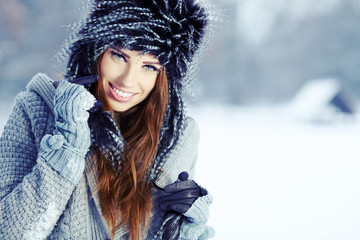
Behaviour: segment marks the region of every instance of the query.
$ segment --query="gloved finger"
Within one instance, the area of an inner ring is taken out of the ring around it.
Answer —
[[[74,120],[77,122],[84,122],[88,120],[89,116],[89,112],[85,111],[78,111],[76,115],[74,113]]]
[[[177,181],[169,185],[168,185],[164,188],[164,192],[167,193],[177,192],[185,189],[194,188],[199,188],[199,186],[192,180],[187,180],[185,181]]]
[[[90,85],[98,80],[98,76],[96,75],[91,75],[89,76],[85,76],[74,79],[69,81],[69,82],[81,85],[86,86]]]
[[[86,110],[86,111],[92,108],[94,105],[96,101],[95,97],[89,92],[86,90],[85,90],[79,94],[76,99],[76,100],[78,103],[77,108],[78,106],[78,110]]]
[[[190,198],[177,199],[175,200],[164,199],[161,201],[159,201],[159,205],[161,206],[165,206],[175,204],[187,204],[191,205],[192,204],[196,201],[197,197],[192,197]]]
[[[159,201],[167,201],[180,199],[191,198],[196,198],[200,196],[201,194],[201,193],[200,189],[189,189],[184,191],[168,194],[164,195],[160,197],[159,196]]]
[[[163,206],[162,209],[164,211],[174,211],[184,214],[191,206],[191,204],[186,204],[179,203],[175,204],[171,204]]]
[[[183,214],[188,211],[188,210],[191,206],[191,204],[176,204],[172,206],[173,211],[179,212]]]

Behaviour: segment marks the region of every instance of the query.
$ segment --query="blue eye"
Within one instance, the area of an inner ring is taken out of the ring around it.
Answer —
[[[111,55],[112,55],[119,59],[125,61],[123,62],[127,62],[127,59],[120,53],[113,50],[110,51]]]
[[[149,71],[155,71],[156,72],[160,70],[154,66],[150,65],[144,65],[144,68]]]

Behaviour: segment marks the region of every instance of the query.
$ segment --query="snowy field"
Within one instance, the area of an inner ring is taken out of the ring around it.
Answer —
[[[197,181],[208,189],[214,197],[209,224],[215,228],[217,234],[214,239],[219,240],[325,240],[345,240],[360,239],[360,193],[358,185],[360,181],[360,164],[359,139],[360,121],[345,119],[333,123],[317,124],[301,121],[293,116],[283,107],[227,107],[206,105],[206,106],[190,108],[189,112],[199,123],[201,135],[197,173]],[[2,130],[12,104],[4,104],[1,110],[0,126]]]
[[[286,107],[269,107],[237,108],[214,106],[206,106],[190,110],[200,125],[201,135],[197,180],[207,187],[214,197],[214,201],[211,211],[210,225],[214,226],[217,232],[216,240],[234,239],[245,240],[340,240],[360,239],[360,194],[359,190],[360,174],[359,129],[360,123],[354,119],[348,119],[326,124],[317,124],[301,121],[290,114]]]

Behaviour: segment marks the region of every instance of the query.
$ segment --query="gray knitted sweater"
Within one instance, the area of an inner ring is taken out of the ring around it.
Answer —
[[[51,97],[51,81],[45,74],[37,74],[27,86],[27,91],[21,93],[17,96],[13,110],[5,127],[0,140],[0,239],[109,239],[108,230],[102,215],[97,194],[92,195],[96,184],[95,180],[91,173],[89,164],[90,152],[85,159],[85,171],[82,171],[80,180],[76,183],[67,178],[52,166],[52,162],[42,158],[39,153],[42,149],[41,141],[46,134],[52,134],[55,128],[54,117],[52,112],[53,104]],[[199,136],[197,125],[191,118],[187,118],[186,126],[177,145],[167,159],[161,170],[161,174],[156,181],[158,185],[163,187],[175,181],[180,171],[188,171],[191,177],[194,173],[194,168],[197,156],[197,147]],[[208,214],[208,206],[212,200],[210,194],[198,199],[185,214],[186,218],[181,227],[181,239],[206,239],[212,235],[212,229],[206,225]],[[161,215],[155,208],[152,213],[151,225],[146,239],[156,239],[155,235],[162,223],[159,219]],[[127,230],[120,226],[116,232],[115,239],[128,239]],[[77,167],[72,163],[70,171],[76,171]]]

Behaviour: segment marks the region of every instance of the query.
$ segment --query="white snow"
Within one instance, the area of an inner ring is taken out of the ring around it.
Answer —
[[[360,125],[357,120],[344,118],[340,121],[321,125],[307,122],[301,122],[289,114],[288,108],[282,107],[237,107],[205,106],[191,109],[191,113],[199,123],[201,135],[197,173],[198,182],[209,190],[214,198],[209,222],[216,230],[216,240],[230,239],[253,240],[275,240],[284,239],[288,240],[351,239],[360,239],[360,193],[358,189],[360,166],[358,144]]]

